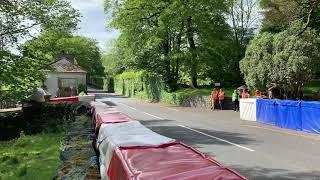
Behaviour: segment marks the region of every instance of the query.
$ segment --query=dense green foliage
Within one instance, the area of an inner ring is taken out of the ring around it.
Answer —
[[[182,105],[185,101],[187,99],[194,96],[210,96],[212,88],[208,87],[198,88],[199,89],[191,88],[186,88],[173,92],[167,92],[163,83],[157,76],[156,74],[149,73],[145,71],[136,72],[130,71],[116,76],[115,81],[115,92],[118,94],[122,94],[131,97],[135,97],[148,100],[152,102],[163,102],[172,104],[177,105]],[[232,87],[225,90],[227,97],[230,97],[233,91]]]
[[[313,79],[317,70],[320,65],[319,60],[319,51],[320,39],[315,31],[308,29],[300,36],[296,36],[302,25],[296,25],[280,33],[275,34],[267,33],[263,33],[255,38],[247,49],[246,56],[241,62],[240,65],[241,69],[244,74],[248,86],[263,89],[274,83],[278,84],[287,89],[292,91],[297,97],[299,91],[301,91],[304,84]]]
[[[48,58],[45,56],[40,59],[30,56],[24,56],[20,53],[22,40],[27,39],[34,35],[35,30],[69,33],[76,29],[77,24],[79,20],[79,14],[76,10],[72,8],[69,2],[61,0],[31,1],[29,0],[5,0],[0,2],[0,92],[4,91],[9,93],[1,93],[0,99],[17,98],[15,99],[25,98],[32,89],[37,86],[37,83],[44,79],[44,74],[40,70],[41,68]]]
[[[263,21],[262,28],[263,31],[276,32],[280,32],[287,29],[293,21],[300,20],[306,23],[306,25],[315,29],[319,32],[320,30],[319,24],[320,16],[320,2],[317,0],[261,0],[260,4],[262,8],[266,10]],[[303,28],[299,30],[302,32]]]
[[[32,34],[32,30],[36,30],[33,28],[39,28],[43,30],[50,30],[67,32],[71,32],[76,28],[79,18],[79,14],[76,10],[71,7],[70,2],[62,0],[46,0],[42,1],[28,0],[2,0],[0,3],[0,12],[1,16],[0,23],[0,49],[8,47],[12,45],[18,45],[21,38],[25,38]]]
[[[130,0],[124,1],[109,0],[105,1],[107,13],[112,12],[112,19],[110,26],[119,30],[121,34],[111,51],[106,56],[107,62],[113,61],[112,66],[115,65],[116,69],[112,71],[111,75],[115,73],[120,73],[125,70],[144,70],[153,74],[163,81],[166,91],[172,91],[177,89],[179,84],[187,84],[193,87],[197,87],[199,80],[210,82],[215,81],[228,82],[232,83],[241,82],[240,73],[238,63],[243,56],[243,48],[239,48],[239,43],[235,41],[233,30],[227,22],[225,14],[229,13],[231,6],[235,1],[217,0],[219,1],[193,0],[189,1],[183,0],[157,1],[142,0],[138,1]]]
[[[209,85],[213,82],[221,82],[225,85],[240,85],[243,78],[240,74],[240,69],[246,83],[251,89],[258,88],[265,91],[274,83],[286,90],[291,92],[294,98],[303,90],[303,85],[320,75],[318,55],[319,45],[319,35],[320,3],[316,0],[291,1],[287,0],[234,0],[204,1],[181,0],[159,1],[133,0],[120,1],[116,0],[105,0],[106,12],[112,12],[112,19],[109,26],[118,29],[122,34],[104,56],[105,66],[110,65],[107,69],[108,74],[111,78],[126,71],[136,71],[143,70],[154,76],[162,84],[161,91],[168,92],[178,90],[181,84],[196,87],[201,81],[205,85]],[[257,10],[259,5],[262,10],[262,25],[261,32],[249,43],[254,36],[259,14]],[[129,84],[122,78],[115,78],[116,84]],[[133,89],[129,87],[125,91],[132,91],[129,95],[133,93]],[[239,60],[242,60],[239,67]]]
[[[0,177],[3,179],[22,179],[29,180],[38,179],[47,180],[53,179],[56,174],[56,171],[61,162],[59,158],[60,153],[63,143],[63,137],[61,132],[56,134],[41,134],[30,136],[20,137],[19,139],[8,142],[0,142]]]
[[[292,98],[302,98],[303,86],[313,79],[319,78],[319,69],[320,63],[319,58],[320,38],[319,34],[320,30],[318,25],[320,17],[320,2],[315,0],[290,1],[286,0],[263,0],[259,3],[265,11],[262,26],[262,33],[255,38],[250,44],[247,50],[245,57],[240,64],[241,71],[244,74],[247,85],[254,88],[265,89],[269,87],[273,84],[276,84],[289,93],[290,93]]]
[[[161,97],[161,93],[163,92],[163,84],[159,78],[154,74],[149,73],[145,71],[136,72],[130,71],[129,71],[116,76],[115,81],[115,92],[131,97],[136,96],[144,96],[152,101],[159,101]]]
[[[305,95],[309,97],[313,97],[320,98],[320,80],[314,80],[306,84],[305,85],[303,88],[304,94]]]

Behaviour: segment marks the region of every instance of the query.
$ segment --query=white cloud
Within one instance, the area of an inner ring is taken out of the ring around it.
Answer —
[[[73,7],[79,10],[82,16],[81,19],[81,23],[79,24],[79,28],[80,28],[76,34],[85,36],[91,38],[96,39],[99,43],[100,48],[104,48],[108,41],[112,40],[118,37],[119,36],[119,32],[115,30],[110,32],[106,30],[106,24],[107,20],[106,16],[104,12],[104,0],[71,0],[71,3]]]

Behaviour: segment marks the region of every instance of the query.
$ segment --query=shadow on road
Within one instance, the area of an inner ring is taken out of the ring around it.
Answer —
[[[151,129],[152,125],[164,123],[166,123],[175,122],[172,120],[138,120],[140,123],[147,127]],[[167,135],[163,134],[161,134],[165,136]]]
[[[100,101],[103,103],[107,104],[108,106],[112,106],[113,107],[118,105],[116,104],[111,101]]]
[[[201,148],[201,145],[214,145],[231,146],[230,144],[211,138],[201,134],[179,126],[169,123],[174,121],[172,120],[146,120],[140,122],[152,130],[160,134],[177,140],[187,144],[195,148]],[[320,171],[301,172],[293,170],[284,169],[280,169],[265,167],[258,167],[238,166],[240,165],[234,166],[231,165],[230,167],[249,179],[252,180],[298,180],[302,179],[315,180],[320,180]],[[250,145],[258,143],[256,140],[249,138],[249,135],[245,134],[229,132],[202,129],[198,129],[194,128],[195,130],[232,142],[242,145]],[[208,152],[204,154],[212,154]],[[164,124],[167,123],[167,125]]]
[[[202,144],[210,144],[227,145],[231,145],[229,144],[218,140],[190,130],[176,125],[155,125],[154,126],[155,122],[154,120],[149,120],[151,121],[141,121],[142,123],[143,124],[152,130],[160,134],[183,142],[194,147],[197,147],[197,145]],[[243,145],[256,143],[257,142],[253,139],[249,138],[246,134],[235,133],[220,131],[211,130],[199,129],[194,129],[196,130],[207,134],[213,136],[239,144]],[[157,122],[162,123],[164,123],[174,121],[172,120],[160,120]]]
[[[95,94],[96,99],[110,98],[121,99],[127,99],[128,97],[120,95],[118,95],[110,93],[92,93]]]
[[[300,172],[293,172],[289,170],[285,169],[263,168],[265,167],[249,167],[235,166],[231,166],[232,169],[234,169],[241,174],[246,176],[248,179],[257,180],[308,180],[319,180],[320,178],[320,171]]]

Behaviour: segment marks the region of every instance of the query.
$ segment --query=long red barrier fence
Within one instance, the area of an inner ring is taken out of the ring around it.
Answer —
[[[79,102],[80,100],[78,96],[73,96],[75,97],[68,97],[54,98],[49,99],[49,102]]]
[[[130,147],[132,148],[120,147],[116,148],[115,152],[112,157],[107,173],[110,180],[123,179],[129,179],[136,180],[134,179],[148,180],[154,179],[171,180],[173,179],[204,180],[208,179],[213,180],[242,180],[246,178],[229,169],[224,167],[214,160],[206,156],[192,148],[184,144],[178,143],[173,143],[175,144],[164,145],[157,147]]]

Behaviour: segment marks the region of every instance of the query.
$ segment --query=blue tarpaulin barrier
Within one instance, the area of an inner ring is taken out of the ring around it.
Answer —
[[[302,102],[301,105],[301,112],[302,126],[302,130],[306,132],[320,134],[320,102]]]
[[[275,101],[272,100],[258,99],[257,98],[256,107],[257,105],[256,110],[257,111],[256,113],[257,121],[262,123],[275,126],[276,124],[276,117],[275,113],[276,113]]]
[[[288,129],[297,130],[313,133],[317,133],[320,134],[320,102],[313,102],[295,101],[273,100],[257,99],[257,111],[256,113],[257,121],[266,124]]]
[[[280,100],[282,101],[275,101],[275,108],[274,108],[276,112],[274,113],[276,121],[276,126],[278,127],[290,129],[295,130],[301,130],[301,112],[300,113],[301,106],[301,102],[299,101],[291,101],[285,100],[287,101]]]

